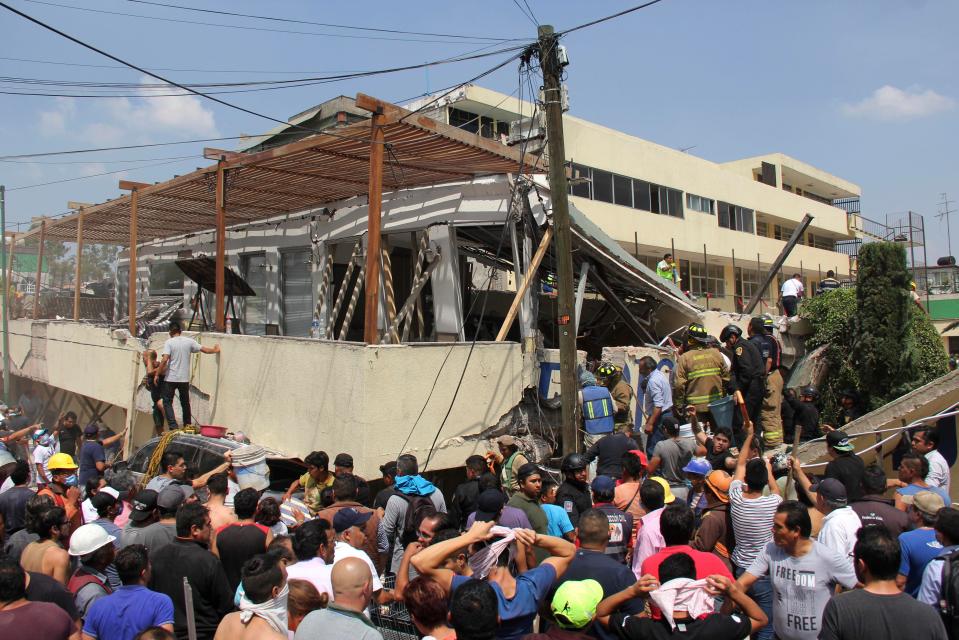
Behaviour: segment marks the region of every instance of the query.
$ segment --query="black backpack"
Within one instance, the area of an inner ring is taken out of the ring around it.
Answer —
[[[948,636],[952,640],[959,640],[959,549],[944,557],[939,601],[941,614]]]
[[[407,509],[403,521],[403,531],[400,541],[404,548],[411,542],[417,540],[418,535],[417,526],[421,521],[423,517],[436,511],[435,506],[429,496],[409,495],[398,492],[396,494],[404,499],[407,503]]]

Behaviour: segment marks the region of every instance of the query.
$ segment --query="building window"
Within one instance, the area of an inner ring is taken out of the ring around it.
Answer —
[[[450,125],[472,133],[479,133],[479,116],[469,112],[454,108],[449,108],[448,119]]]
[[[737,267],[735,276],[736,278],[736,299],[737,309],[741,309],[743,305],[751,299],[759,289],[761,285],[762,274],[758,270],[745,269]]]
[[[711,199],[696,195],[687,193],[686,198],[686,205],[688,209],[699,212],[714,215],[715,213],[715,201]]]
[[[572,176],[575,181],[570,185],[570,194],[576,196],[591,199],[592,195],[591,187],[592,173],[591,169],[586,166],[572,163]]]
[[[613,178],[613,188],[614,204],[633,207],[633,197],[632,182],[630,178],[614,175]]]
[[[593,179],[592,186],[593,199],[604,202],[613,203],[613,175],[609,172],[593,168],[592,174]]]
[[[695,295],[700,296],[704,296],[708,293],[710,297],[725,297],[725,290],[724,267],[721,265],[706,265],[694,262],[690,264],[690,291]]]
[[[774,225],[774,239],[782,241],[788,241],[795,229],[793,228],[785,227],[781,225]]]
[[[646,211],[651,211],[650,190],[650,184],[645,181],[634,179],[633,181],[634,203],[634,208]]]
[[[768,222],[756,221],[756,234],[765,237],[769,237]]]
[[[834,251],[834,242],[828,238],[821,235],[822,234],[817,235],[810,232],[806,234],[807,236],[807,245],[813,247],[829,251]]]
[[[575,181],[568,189],[571,195],[629,207],[664,215],[682,218],[684,213],[683,206],[683,191],[616,174],[602,170],[572,163],[572,176]],[[703,198],[701,206],[712,208],[713,201]]]
[[[149,291],[150,295],[174,295],[182,293],[184,282],[184,273],[173,261],[155,262],[150,266],[149,285]]]
[[[754,210],[720,201],[718,204],[719,217],[719,226],[733,230],[750,233],[754,233]]]
[[[283,335],[305,337],[309,335],[314,307],[312,278],[311,249],[300,250],[284,251],[281,255],[281,301]]]
[[[266,278],[267,267],[265,254],[254,254],[241,256],[241,271],[245,280],[255,292],[255,296],[251,296],[243,298],[243,332],[248,335],[264,335],[267,321]]]

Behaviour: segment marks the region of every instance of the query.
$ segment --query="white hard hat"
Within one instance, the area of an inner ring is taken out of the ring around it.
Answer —
[[[70,544],[68,553],[72,556],[84,556],[90,554],[104,546],[113,543],[117,537],[108,534],[103,528],[96,524],[87,524],[80,527],[74,531],[70,539]]]

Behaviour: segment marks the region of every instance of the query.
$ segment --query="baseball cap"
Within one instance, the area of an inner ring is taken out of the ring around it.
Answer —
[[[498,444],[501,444],[505,446],[512,446],[516,445],[516,441],[514,437],[509,435],[504,435],[499,437],[494,441]]]
[[[629,450],[628,453],[632,454],[638,457],[643,467],[648,466],[648,459],[646,453],[637,449]]]
[[[603,588],[596,580],[587,579],[579,581],[566,581],[557,588],[551,602],[550,607],[553,617],[559,627],[566,629],[583,629],[594,619],[597,607],[604,595]]]
[[[185,500],[185,494],[180,486],[171,484],[161,490],[157,497],[157,505],[162,511],[169,512],[175,512],[178,508]]]
[[[516,480],[520,483],[530,476],[542,473],[541,472],[540,467],[534,463],[525,463],[519,467],[516,473]]]
[[[675,496],[672,492],[668,481],[661,477],[656,476],[649,479],[659,483],[663,487],[664,491],[664,504],[669,504],[675,501]]]
[[[722,470],[715,470],[706,475],[705,484],[720,501],[727,504],[729,500],[728,493],[732,478],[728,473]]]
[[[815,492],[823,497],[826,502],[845,505],[847,500],[847,494],[846,489],[842,482],[834,478],[825,478],[810,488]]]
[[[854,448],[844,431],[830,431],[826,437],[827,444],[837,451],[847,452],[854,451]]]
[[[145,489],[137,493],[132,503],[132,510],[130,514],[130,519],[139,522],[146,520],[157,506],[158,493],[153,490]]]
[[[929,491],[920,491],[912,495],[904,495],[900,496],[903,503],[911,505],[917,510],[928,515],[936,515],[945,505],[943,498],[935,492]]]
[[[702,458],[692,458],[682,470],[684,472],[704,476],[708,475],[712,470],[711,464],[706,460]]]
[[[336,533],[341,533],[352,527],[365,524],[373,515],[373,511],[368,511],[362,513],[353,508],[340,509],[334,516],[333,521],[333,527]]]
[[[104,488],[90,498],[91,505],[98,511],[103,508],[109,507],[117,502],[117,497],[106,490],[109,488]],[[118,493],[114,490],[112,490],[113,493]]]
[[[476,521],[493,521],[499,514],[506,502],[506,496],[501,492],[495,489],[488,489],[480,493],[477,499],[477,508],[475,518]]]
[[[354,464],[352,456],[346,453],[340,453],[335,456],[334,462],[334,466],[346,467],[353,468]]]
[[[98,425],[94,424],[89,424],[84,428],[83,433],[86,437],[87,436],[95,435],[99,433],[99,429]]]
[[[599,475],[591,482],[591,487],[594,492],[603,493],[609,493],[615,491],[615,480],[609,476]]]

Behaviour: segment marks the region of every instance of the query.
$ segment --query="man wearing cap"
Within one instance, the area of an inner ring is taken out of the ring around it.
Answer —
[[[825,468],[824,477],[837,479],[842,483],[846,491],[847,501],[852,502],[862,497],[862,482],[865,471],[865,465],[861,458],[856,454],[853,446],[844,431],[839,430],[828,432],[826,437],[827,451],[830,461]]]
[[[642,518],[632,556],[632,569],[637,578],[642,576],[640,569],[643,561],[666,546],[660,530],[660,520],[665,506],[675,501],[668,484],[663,478],[655,477],[646,480],[641,486],[640,495],[643,505],[647,512]]]
[[[590,638],[586,631],[598,631],[599,625],[593,625],[597,604],[603,599],[604,589],[594,578],[575,581],[571,580],[564,581],[556,590],[550,602],[548,619],[551,623],[546,632],[526,634],[522,640],[573,640]]]
[[[115,558],[114,536],[109,535],[100,525],[86,524],[76,530],[71,537],[69,552],[70,556],[79,558],[79,568],[74,572],[67,585],[68,590],[74,595],[75,605],[81,616],[85,618],[89,606],[98,599],[113,593],[105,571]]]
[[[693,458],[682,469],[690,486],[685,502],[693,511],[695,518],[695,528],[699,527],[702,512],[706,508],[707,502],[705,483],[705,478],[713,470],[710,464],[705,458]]]
[[[749,330],[751,338],[755,337],[764,343],[764,353],[766,357],[766,390],[761,409],[761,420],[763,427],[763,435],[766,445],[770,447],[777,446],[783,442],[783,430],[781,410],[784,380],[780,371],[781,359],[781,347],[774,335],[774,323],[770,316],[755,317],[750,321]]]
[[[511,495],[519,490],[516,474],[520,467],[529,462],[528,458],[519,450],[518,443],[514,437],[509,435],[502,435],[495,440],[499,451],[486,454],[493,459],[501,468],[500,472],[501,484],[507,494]]]
[[[615,414],[616,406],[609,389],[599,384],[594,375],[583,367],[578,367],[580,388],[577,395],[583,421],[584,441],[584,446],[592,450],[600,440],[615,432],[616,424]],[[591,464],[591,473],[595,474],[595,464]]]
[[[880,524],[886,527],[895,538],[910,528],[910,519],[908,515],[895,507],[894,501],[884,497],[888,484],[886,476],[881,467],[875,464],[865,467],[862,483],[862,497],[852,502],[850,506],[859,516],[864,527],[870,524]]]
[[[546,535],[548,531],[548,519],[545,512],[539,504],[539,499],[542,487],[542,474],[540,468],[535,463],[526,463],[517,470],[516,478],[519,485],[519,491],[513,494],[508,503],[512,507],[522,510],[526,515],[534,531],[541,535]]]
[[[826,545],[810,538],[812,525],[806,507],[798,501],[785,501],[777,507],[773,528],[773,541],[767,544],[749,568],[738,578],[738,583],[745,592],[762,577],[769,577],[774,594],[771,621],[779,640],[816,640],[820,634],[822,613],[838,585],[850,590],[856,586],[857,578],[850,559]]]
[[[614,419],[616,425],[631,429],[633,421],[630,405],[635,394],[632,386],[623,379],[623,372],[621,367],[606,363],[600,366],[597,370],[599,383],[608,389],[615,405]]]
[[[367,553],[363,550],[366,537],[363,526],[373,517],[373,511],[361,512],[354,508],[346,508],[338,511],[333,518],[333,527],[336,538],[333,561],[334,571],[337,563],[349,558],[356,558],[364,562],[368,567],[372,576],[372,585],[373,601],[382,604],[392,601],[392,595],[388,590],[384,590],[379,578],[376,568]]]
[[[837,552],[847,560],[850,570],[853,565],[853,550],[856,540],[856,535],[862,524],[857,514],[848,505],[845,487],[840,481],[834,478],[825,478],[813,486],[800,466],[797,470],[797,480],[810,497],[814,499],[816,508],[825,516],[817,538],[819,542]]]
[[[648,452],[652,452],[657,442],[664,437],[660,426],[663,418],[673,413],[673,392],[667,375],[657,367],[656,361],[651,356],[645,356],[638,362],[638,370],[641,377],[640,387],[643,391],[643,412],[645,416],[642,427],[642,432],[645,436],[646,441],[643,448]],[[640,416],[637,415],[637,424]]]
[[[933,491],[942,497],[945,504],[949,505],[951,501],[949,494],[939,487],[935,487],[924,481],[929,472],[928,458],[914,452],[910,452],[902,457],[898,471],[898,486],[895,495],[896,507],[902,510],[906,509],[907,503],[904,498],[922,491]]]
[[[648,471],[649,476],[660,476],[668,482],[672,492],[680,501],[686,501],[688,490],[683,469],[695,455],[702,455],[706,453],[705,447],[697,443],[695,439],[679,437],[679,425],[675,418],[669,416],[662,421],[662,427],[666,435],[665,439],[656,444],[652,457],[649,462]]]
[[[901,560],[897,578],[897,585],[905,592],[914,597],[918,595],[925,569],[931,560],[938,556],[942,549],[942,545],[937,538],[934,528],[938,513],[946,505],[940,495],[930,491],[922,491],[908,497],[910,501],[906,512],[914,528],[898,535],[901,551]]]
[[[368,482],[363,478],[354,474],[354,461],[352,456],[347,453],[338,453],[334,459],[334,476],[346,475],[350,475],[355,479],[357,487],[356,495],[354,499],[361,505],[365,507],[370,507],[372,498]]]
[[[597,461],[595,475],[606,476],[617,479],[622,473],[622,457],[628,451],[638,449],[639,445],[633,437],[628,425],[624,430],[610,433],[594,441],[584,454],[588,464]]]
[[[234,609],[234,596],[221,563],[208,549],[212,533],[208,511],[204,506],[198,503],[184,503],[176,513],[176,540],[156,551],[150,550],[150,563],[152,570],[148,585],[151,590],[168,595],[174,603],[174,629],[176,636],[182,640],[188,637],[187,614],[184,590],[184,578],[191,584],[194,616],[197,640],[213,640],[219,621]]]
[[[36,481],[38,486],[42,486],[50,482],[50,476],[47,467],[49,460],[59,449],[56,432],[50,434],[44,429],[36,433],[35,437],[36,445],[31,453],[36,471]]]
[[[723,470],[714,470],[707,475],[704,482],[706,505],[700,516],[700,522],[690,546],[698,551],[711,552],[722,560],[731,571],[733,567],[730,557],[735,545],[735,541],[728,502],[729,502],[728,492],[732,478]]]
[[[393,486],[396,475],[396,461],[391,461],[384,464],[379,467],[384,487],[377,494],[373,502],[373,508],[379,510],[380,516],[382,516],[389,498],[394,494]]]
[[[166,487],[157,495],[156,502],[159,517],[157,521],[147,526],[138,537],[138,542],[145,545],[152,555],[174,542],[177,536],[177,510],[185,500],[184,492],[179,486],[172,485]]]
[[[101,477],[110,464],[105,461],[105,448],[120,440],[124,435],[126,427],[120,432],[101,441],[98,440],[99,430],[99,425],[95,422],[86,426],[83,433],[84,438],[79,457],[79,482],[82,487],[88,480],[97,476]]]
[[[92,523],[103,528],[106,533],[113,538],[113,545],[116,551],[120,551],[122,531],[114,522],[119,510],[119,492],[109,487],[104,487],[95,495],[91,499],[92,505],[98,516]],[[105,571],[113,589],[119,588],[121,584],[119,576],[114,565],[110,564]]]
[[[157,510],[157,492],[147,489],[143,489],[132,499],[132,507],[128,522],[121,534],[121,548],[134,544],[142,544],[142,535],[150,525],[157,521],[158,517]]]
[[[632,544],[634,523],[634,516],[616,507],[613,503],[615,491],[615,481],[609,476],[598,476],[591,482],[593,508],[602,511],[607,517],[609,528],[609,539],[605,553],[618,562],[625,563],[627,556]]]
[[[606,554],[610,536],[609,521],[605,513],[597,509],[590,509],[582,514],[576,533],[577,551],[566,572],[557,583],[557,589],[568,581],[578,581],[588,579],[597,580],[605,594],[617,593],[635,583],[636,579],[629,567]],[[604,640],[611,640],[616,637],[612,631],[595,624],[588,632],[594,637]],[[637,614],[643,612],[644,604],[641,599],[635,598],[625,603],[621,610],[631,614]]]
[[[674,386],[674,401],[679,406],[694,405],[700,415],[705,415],[709,410],[709,403],[720,399],[724,395],[723,390],[730,377],[729,368],[719,350],[708,346],[709,336],[704,327],[698,323],[693,323],[686,329],[684,350],[676,362]]]
[[[342,509],[352,508],[361,513],[372,513],[371,517],[366,522],[363,527],[366,540],[363,549],[378,568],[382,567],[381,555],[378,550],[377,539],[379,523],[381,519],[378,513],[362,505],[357,498],[358,487],[356,477],[350,474],[338,474],[335,478],[332,486],[334,495],[334,503],[330,506],[317,513],[317,517],[326,520],[332,526],[335,515]]]
[[[531,528],[531,523],[523,510],[508,505],[506,495],[497,488],[483,489],[477,499],[477,510],[468,516],[466,525],[467,529],[477,521],[493,521],[497,524],[509,528]]]

